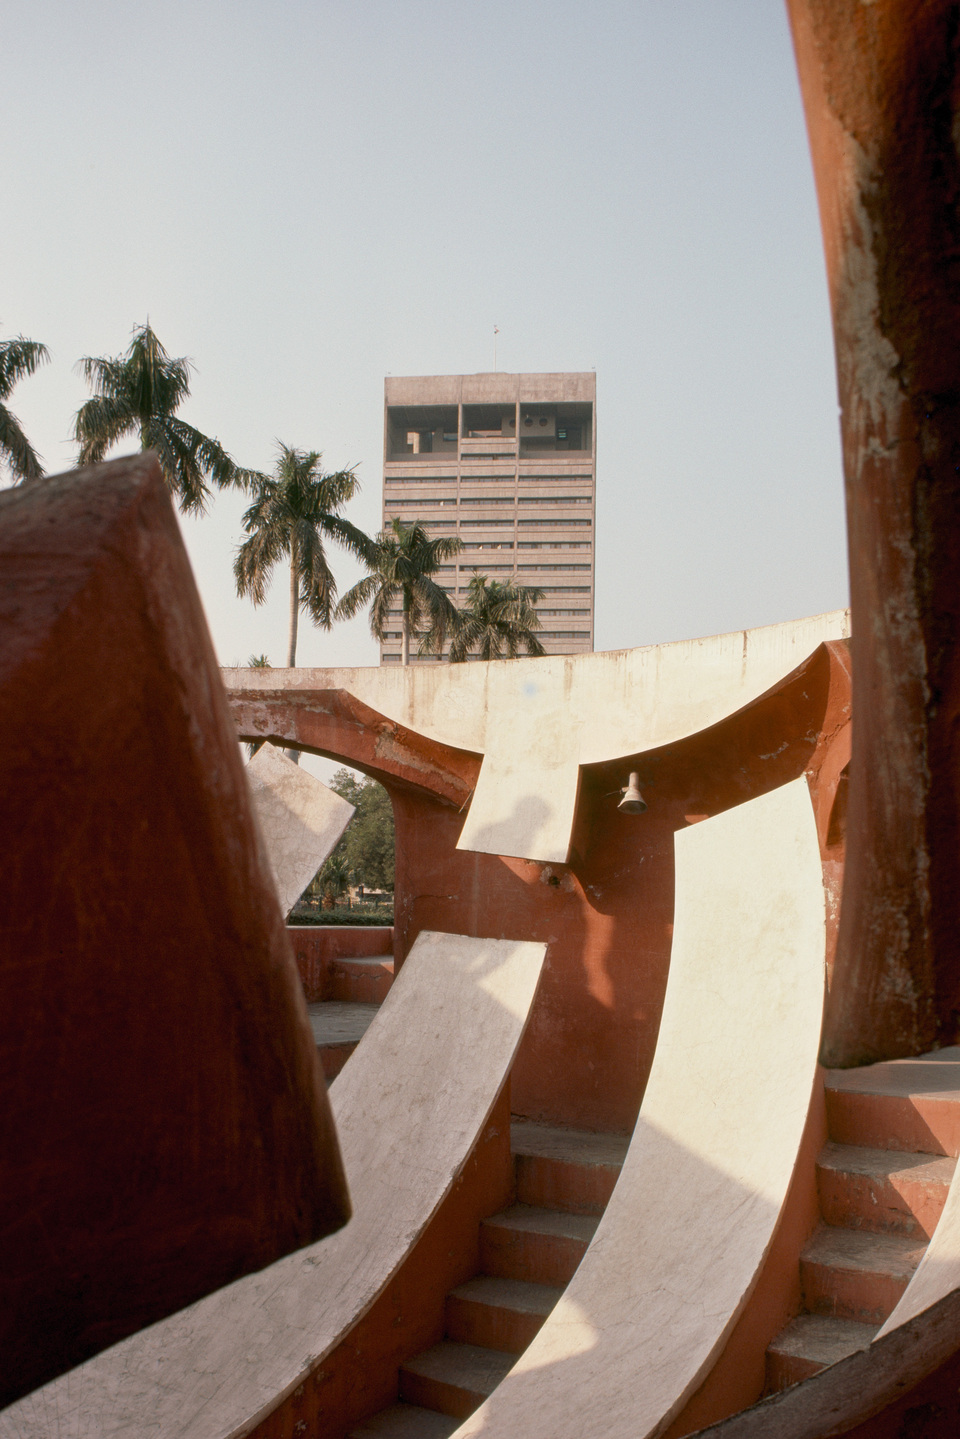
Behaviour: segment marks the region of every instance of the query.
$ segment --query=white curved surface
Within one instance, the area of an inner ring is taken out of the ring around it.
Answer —
[[[342,1231],[222,1290],[114,1347],[0,1413],[2,1439],[107,1439],[227,1439],[247,1433],[328,1354],[382,1291],[452,1186],[492,1108],[523,1031],[543,962],[545,944],[425,933],[419,937],[364,1040],[333,1085],[330,1096],[355,1213]]]
[[[354,807],[311,774],[284,756],[280,749],[266,742],[249,761],[245,770],[283,913],[285,917],[335,847],[354,813]]]
[[[655,1061],[623,1171],[592,1244],[554,1312],[492,1397],[456,1431],[457,1439],[644,1439],[663,1430],[708,1372],[756,1282],[794,1169],[816,1072],[824,980],[824,899],[814,815],[803,779],[676,835],[677,877],[673,953]]]
[[[458,848],[563,863],[568,859],[580,766],[656,748],[702,730],[752,701],[796,668],[822,643],[849,635],[849,611],[838,611],[801,620],[713,637],[622,651],[459,665],[423,665],[350,669],[222,670],[228,694],[343,688],[386,716],[436,740],[485,755]]]
[[[911,1320],[950,1293],[960,1288],[960,1174],[960,1163],[952,1180],[943,1211],[928,1245],[898,1304],[874,1337],[874,1342],[894,1329]],[[926,1063],[955,1065],[960,1056],[960,1047],[953,1046],[922,1057]]]

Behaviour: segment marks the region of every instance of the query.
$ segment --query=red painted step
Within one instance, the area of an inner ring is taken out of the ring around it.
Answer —
[[[821,1214],[826,1224],[930,1239],[941,1215],[955,1167],[954,1159],[920,1154],[831,1143],[826,1144],[817,1161],[817,1175]]]
[[[458,1418],[406,1403],[398,1403],[378,1413],[351,1430],[347,1439],[450,1439],[462,1421]]]
[[[817,1231],[803,1251],[800,1264],[801,1281],[806,1309],[813,1313],[854,1320],[859,1323],[879,1325],[888,1317],[901,1297],[926,1247],[926,1242],[897,1235],[825,1226]]]
[[[478,1276],[453,1290],[446,1300],[446,1336],[452,1340],[517,1354],[528,1346],[561,1296],[562,1288],[514,1279]]]
[[[453,1289],[445,1301],[445,1340],[402,1364],[399,1377],[400,1404],[390,1406],[351,1432],[350,1439],[446,1439],[452,1429],[491,1393],[546,1320],[585,1251],[618,1176],[628,1142],[624,1136],[596,1134],[517,1119],[510,1128],[519,1203],[483,1222],[479,1236],[482,1273]]]
[[[325,1001],[307,1005],[311,1025],[327,1081],[331,1081],[340,1071],[356,1048],[376,1014],[379,1005],[371,1003],[357,1003]]]
[[[876,1334],[878,1326],[861,1324],[847,1319],[803,1313],[790,1323],[768,1347],[766,1358],[766,1387],[769,1393],[778,1391],[811,1376],[828,1366],[867,1346]]]
[[[379,956],[341,957],[330,961],[327,976],[327,1000],[339,1001],[382,1004],[394,980],[394,961],[392,953]]]
[[[460,1418],[466,1418],[491,1394],[513,1365],[515,1355],[477,1346],[443,1341],[406,1362],[400,1369],[399,1382],[400,1396],[404,1401]]]
[[[481,1267],[487,1275],[525,1280],[536,1283],[562,1286],[569,1282],[585,1252],[599,1222],[598,1218],[524,1205],[517,1205],[481,1223],[480,1240]]]
[[[515,1158],[517,1201],[532,1206],[557,1209],[580,1214],[601,1215],[616,1184],[629,1143],[627,1136],[560,1128],[516,1119],[511,1126],[511,1148]]]
[[[826,1077],[826,1108],[830,1138],[839,1143],[955,1157],[960,1153],[960,1047],[951,1047],[918,1058],[889,1061],[855,1069],[829,1071]]]

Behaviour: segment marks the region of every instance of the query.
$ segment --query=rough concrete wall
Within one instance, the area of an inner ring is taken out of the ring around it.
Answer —
[[[832,304],[841,409],[852,591],[855,722],[850,786],[847,879],[835,989],[825,1032],[826,1062],[856,1064],[956,1041],[960,1014],[960,885],[956,880],[960,833],[960,424],[960,159],[960,11],[948,0],[788,0],[816,175]]]

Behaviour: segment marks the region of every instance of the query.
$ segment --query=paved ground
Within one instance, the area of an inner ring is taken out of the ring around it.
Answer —
[[[372,1003],[328,1001],[308,1005],[308,1011],[315,1041],[318,1045],[356,1043],[362,1038],[377,1012],[380,1006]]]

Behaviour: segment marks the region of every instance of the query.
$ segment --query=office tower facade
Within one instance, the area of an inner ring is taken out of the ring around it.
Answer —
[[[596,375],[591,373],[499,374],[386,378],[385,387],[383,526],[396,517],[423,522],[432,536],[459,535],[465,548],[434,577],[455,602],[462,605],[473,573],[542,589],[545,595],[536,608],[543,628],[537,634],[548,654],[581,653],[593,650],[594,620],[596,423]],[[400,663],[402,615],[398,606],[381,650],[381,664]],[[425,663],[412,645],[410,662]]]

